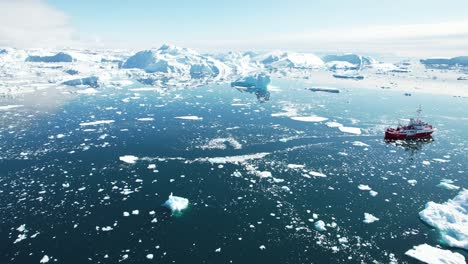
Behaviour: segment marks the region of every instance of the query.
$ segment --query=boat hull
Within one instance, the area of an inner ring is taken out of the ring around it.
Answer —
[[[387,131],[386,133],[385,131],[385,138],[388,139],[402,140],[411,139],[417,139],[430,137],[432,135],[433,131],[424,132],[413,134],[408,134],[395,132],[391,132]]]

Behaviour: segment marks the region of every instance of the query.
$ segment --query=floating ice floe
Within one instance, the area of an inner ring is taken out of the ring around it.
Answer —
[[[179,116],[174,118],[176,118],[176,119],[191,120],[200,120],[204,119],[202,117],[194,116]]]
[[[317,177],[326,177],[326,175],[320,172],[312,171],[307,172],[312,176]]]
[[[445,203],[439,204],[431,201],[426,204],[425,209],[420,212],[419,215],[422,220],[428,224],[436,228],[439,232],[442,240],[449,246],[462,248],[468,251],[468,189],[464,189],[454,198],[449,200]]]
[[[361,129],[359,128],[353,127],[349,127],[342,126],[338,127],[341,132],[353,134],[360,135],[361,133]]]
[[[41,259],[39,263],[48,263],[50,259],[49,258],[47,255],[44,255]]]
[[[322,232],[327,230],[325,226],[325,225],[324,221],[320,220],[316,221],[314,224],[314,228],[318,231]]]
[[[360,141],[355,141],[351,143],[353,144],[351,145],[362,147],[369,147],[369,145]]]
[[[235,139],[231,137],[227,138],[216,138],[211,140],[206,144],[200,147],[200,148],[205,149],[226,149],[227,147],[226,145],[228,144],[235,149],[240,149],[242,148],[242,144],[240,143]]]
[[[444,179],[436,186],[438,187],[449,190],[457,190],[461,187],[454,185],[452,180]]]
[[[305,165],[297,164],[289,164],[286,166],[290,169],[301,169],[305,167]]]
[[[361,190],[366,191],[371,191],[372,189],[367,185],[360,184],[359,186],[358,184],[358,188]]]
[[[327,122],[326,125],[327,126],[331,128],[333,128],[342,127],[343,125],[337,122]]]
[[[60,52],[52,56],[28,56],[25,61],[28,62],[44,62],[49,63],[68,62],[72,62],[76,60],[71,56],[69,54],[62,52]]]
[[[6,105],[4,106],[0,106],[0,111],[4,111],[13,109],[23,107],[23,105]]]
[[[88,77],[69,80],[62,83],[63,85],[72,86],[89,86],[95,88],[96,88],[100,87],[99,80],[99,78],[95,76],[92,76]]]
[[[110,124],[116,122],[113,120],[100,120],[98,121],[86,122],[80,123],[80,126],[92,126],[104,124]]]
[[[146,122],[150,121],[154,121],[154,118],[148,117],[144,118],[138,118],[135,120],[140,121]]]
[[[232,163],[236,164],[250,160],[260,159],[272,153],[265,152],[261,152],[263,153],[259,153],[246,155],[231,156],[221,157],[203,158],[199,158],[194,161],[205,162],[207,162],[215,164],[219,164]]]
[[[368,224],[371,223],[378,221],[379,221],[379,218],[378,218],[373,215],[369,213],[364,213],[364,218],[363,222]]]
[[[289,117],[293,120],[305,122],[322,122],[328,120],[328,118],[317,116],[292,116],[294,117]]]
[[[171,192],[168,199],[163,205],[172,211],[172,213],[176,213],[180,212],[188,207],[189,201],[188,199],[182,197],[174,196]]]
[[[99,91],[93,88],[89,88],[85,89],[76,91],[76,93],[81,94],[95,94],[99,93]]]
[[[127,163],[132,164],[136,163],[136,162],[139,158],[135,156],[131,155],[125,155],[120,157],[119,156],[119,160],[124,162]]]
[[[416,259],[422,262],[432,264],[465,264],[465,257],[458,253],[453,252],[449,250],[445,250],[425,244],[415,246],[411,249],[405,252],[406,255]]]

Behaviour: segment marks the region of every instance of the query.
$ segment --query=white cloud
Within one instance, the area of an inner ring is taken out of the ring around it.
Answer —
[[[0,46],[11,46],[21,48],[56,47],[61,47],[75,44],[73,37],[74,32],[68,22],[69,18],[66,14],[52,7],[44,1],[40,0],[0,0],[0,8],[1,12],[0,19]]]
[[[349,28],[345,26],[341,28],[313,30],[306,32],[290,33],[274,35],[263,35],[235,40],[217,40],[192,43],[201,48],[212,48],[225,47],[239,49],[283,49],[305,51],[327,51],[377,53],[392,53],[405,56],[452,56],[468,54],[468,21],[454,21],[441,23],[382,26],[371,26],[355,28]]]

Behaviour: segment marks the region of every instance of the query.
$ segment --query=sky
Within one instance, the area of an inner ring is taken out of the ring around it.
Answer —
[[[188,47],[205,52],[235,50],[291,50],[303,52],[330,52],[391,53],[407,56],[445,56],[468,55],[468,0],[352,0],[290,0],[286,1],[246,0],[229,1],[215,0],[115,0],[111,1],[103,0],[0,0],[0,46],[11,46],[23,48],[48,47],[76,47],[142,49],[160,46],[165,43]]]

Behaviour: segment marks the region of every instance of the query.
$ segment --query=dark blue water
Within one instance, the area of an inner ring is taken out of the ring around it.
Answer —
[[[415,262],[403,253],[418,244],[442,245],[437,232],[419,219],[418,214],[428,201],[443,202],[455,196],[459,191],[436,187],[442,179],[449,179],[462,188],[468,187],[467,127],[468,105],[466,98],[417,94],[407,98],[400,92],[388,90],[343,90],[338,94],[310,92],[301,82],[275,80],[275,87],[269,94],[242,92],[224,85],[158,92],[104,89],[98,95],[74,97],[43,110],[40,103],[2,113],[0,133],[0,263],[38,263],[45,254],[52,263],[200,263],[353,263],[378,261],[387,263],[394,259],[405,262]],[[439,128],[431,141],[404,144],[388,143],[382,139],[385,126],[398,124],[398,119],[411,117],[420,103],[424,108],[423,119]],[[348,126],[361,128],[362,135],[346,134],[321,122],[303,122],[272,114],[282,113],[293,108],[298,116],[318,115]],[[189,208],[177,217],[162,205],[171,192],[190,200]],[[221,164],[208,162],[206,157],[227,157],[267,153],[265,157]],[[226,143],[223,148],[209,148],[208,143],[215,138],[229,138],[241,145],[236,147]],[[310,220],[323,220],[327,225],[327,232],[316,232]],[[83,127],[79,123],[113,119],[115,123]],[[134,165],[118,160],[124,155],[133,155],[140,158]],[[371,224],[363,223],[365,211],[381,219]],[[379,194],[375,197],[358,188],[359,184],[368,185]],[[13,243],[21,232],[16,229],[24,224],[26,239]],[[176,116],[198,115],[203,120],[180,120]],[[308,171],[321,172],[328,177],[304,177]],[[305,165],[304,170],[288,168],[288,164]],[[269,171],[273,177],[261,178],[258,173]],[[143,122],[136,119],[149,117],[155,120]],[[153,260],[146,259],[147,254],[153,254]],[[155,163],[156,170],[146,168]],[[109,225],[113,230],[101,231]],[[272,178],[285,180],[281,184]],[[466,252],[452,249],[466,256]],[[138,209],[139,215],[130,214]]]

